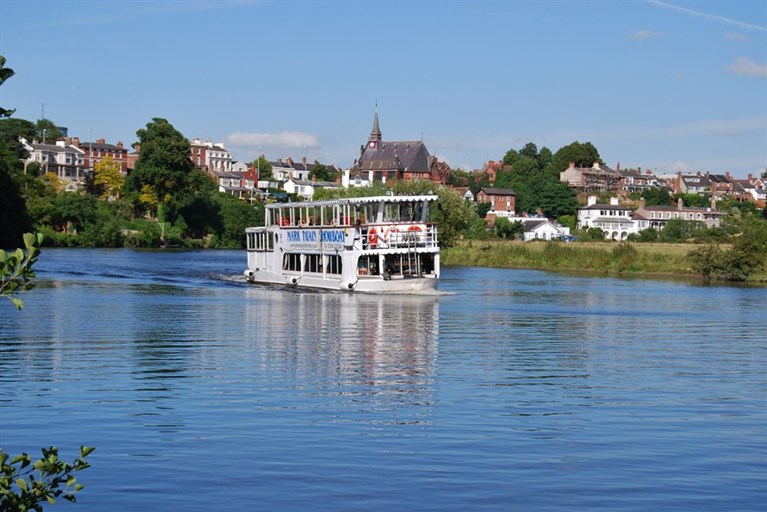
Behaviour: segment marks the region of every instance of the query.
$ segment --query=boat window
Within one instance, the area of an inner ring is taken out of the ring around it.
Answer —
[[[342,274],[342,258],[338,255],[329,255],[325,256],[326,260],[326,273],[331,274]]]
[[[378,255],[366,255],[360,257],[358,261],[358,275],[379,275],[378,260]]]
[[[294,253],[286,253],[283,258],[283,270],[297,271],[301,271],[301,255]]]

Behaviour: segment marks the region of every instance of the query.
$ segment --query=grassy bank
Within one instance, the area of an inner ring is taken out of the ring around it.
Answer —
[[[607,274],[662,275],[695,276],[687,256],[688,252],[702,246],[694,244],[675,244],[653,243],[632,244],[609,242],[582,242],[568,243],[554,242],[548,243],[538,242],[500,241],[463,241],[456,246],[442,251],[442,265],[474,266],[502,268],[519,268]],[[762,271],[750,277],[748,282],[767,282],[767,274]]]

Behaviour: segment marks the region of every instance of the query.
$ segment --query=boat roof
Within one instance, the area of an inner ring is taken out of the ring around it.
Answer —
[[[332,206],[344,204],[365,204],[382,202],[393,203],[415,202],[428,201],[438,201],[438,195],[398,195],[396,196],[371,196],[365,197],[343,198],[329,200],[286,203],[277,203],[265,205],[267,209],[274,209],[288,207],[313,207]]]

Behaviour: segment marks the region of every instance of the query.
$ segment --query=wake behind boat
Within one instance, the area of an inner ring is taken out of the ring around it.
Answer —
[[[439,197],[434,195],[397,196],[389,195],[308,202],[271,204],[266,206],[264,227],[247,227],[247,268],[244,273],[250,283],[279,284],[320,289],[377,293],[383,292],[409,293],[435,289],[440,274],[440,253],[436,225],[431,219],[432,207]]]

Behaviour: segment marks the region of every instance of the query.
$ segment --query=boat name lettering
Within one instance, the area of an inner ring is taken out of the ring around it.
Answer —
[[[321,237],[322,241],[326,243],[343,243],[345,239],[345,235],[343,230],[333,230],[331,231],[323,231]]]

